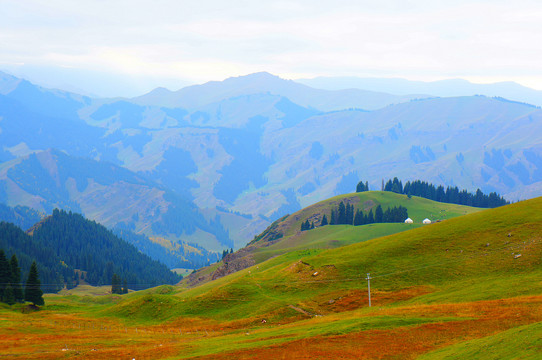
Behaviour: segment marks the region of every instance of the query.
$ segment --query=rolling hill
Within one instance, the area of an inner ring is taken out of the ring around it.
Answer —
[[[410,230],[330,249],[317,248],[288,251],[249,268],[190,289],[164,286],[116,297],[108,295],[89,299],[87,290],[79,294],[47,296],[46,301],[50,310],[28,317],[46,333],[65,334],[60,341],[69,342],[68,348],[85,357],[96,356],[113,357],[123,354],[135,357],[208,359],[249,358],[271,359],[283,356],[306,359],[315,357],[352,359],[369,358],[454,358],[472,356],[482,359],[516,357],[535,360],[540,352],[540,323],[542,319],[542,243],[539,235],[542,230],[542,197],[494,209],[479,211]],[[33,352],[44,334],[28,332],[22,324],[23,314],[9,309],[0,309],[0,313],[14,325],[0,324],[0,333],[11,336],[26,335],[26,341],[10,349],[0,342],[3,350],[27,355]],[[53,338],[43,349],[52,353],[65,346]],[[368,306],[366,273],[370,273],[372,307]],[[106,324],[107,330],[97,330],[97,323]],[[484,348],[492,344],[491,352]]]
[[[190,275],[183,282],[192,286],[233,273],[286,253],[311,249],[326,249],[340,247],[412,229],[421,226],[424,219],[429,218],[433,221],[441,221],[476,212],[482,209],[459,205],[442,203],[414,196],[401,195],[391,192],[373,191],[342,195],[325,200],[277,220],[245,247],[232,254],[227,255],[222,261],[207,268],[202,269]],[[353,205],[355,209],[359,209],[366,213],[370,211],[374,212],[379,204],[384,209],[402,206],[408,210],[408,214],[415,224],[395,223],[375,223],[361,226],[343,225],[334,225],[320,226],[323,216],[330,218],[331,211],[337,209],[340,202]],[[300,231],[301,225],[306,220],[315,224],[316,228],[309,231]]]
[[[333,352],[332,343],[342,337],[349,346],[348,358],[354,358],[356,339],[377,329],[394,332],[404,327],[409,331],[442,334],[447,340],[443,344],[436,341],[424,350],[417,348],[402,351],[420,352],[542,321],[541,302],[542,280],[542,243],[540,239],[542,198],[538,198],[503,207],[474,213],[416,229],[328,250],[318,249],[293,251],[277,256],[250,268],[192,289],[179,292],[174,296],[154,295],[132,296],[123,303],[114,306],[107,313],[125,317],[128,310],[150,296],[169,300],[169,319],[164,313],[158,322],[175,321],[176,317],[205,317],[222,323],[252,328],[248,344],[245,336],[230,337],[236,344],[203,339],[191,355],[213,354],[227,350],[231,356],[244,349],[251,353],[275,349],[276,345],[287,351],[304,338],[309,351]],[[374,310],[368,308],[366,273],[371,273],[372,299]],[[439,325],[450,330],[449,336],[438,330]],[[261,325],[259,319],[265,319],[276,326]],[[455,331],[463,327],[463,336],[456,337]],[[328,345],[324,348],[316,345],[320,341]],[[212,343],[217,347],[204,348]],[[479,327],[472,326],[478,320]]]

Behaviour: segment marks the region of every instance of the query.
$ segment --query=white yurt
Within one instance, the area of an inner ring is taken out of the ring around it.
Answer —
[[[422,223],[425,224],[431,224],[431,220],[427,218],[425,219],[424,219]]]
[[[407,218],[404,222],[404,223],[411,224],[413,223],[413,220],[411,218]]]

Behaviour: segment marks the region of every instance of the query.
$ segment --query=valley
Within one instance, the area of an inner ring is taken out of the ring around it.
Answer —
[[[217,253],[230,248],[239,249],[278,218],[330,197],[354,191],[357,181],[368,178],[371,190],[381,190],[381,180],[397,176],[405,181],[420,179],[436,184],[474,191],[479,187],[484,193],[497,192],[512,202],[541,195],[540,110],[535,106],[498,97],[474,96],[436,97],[431,95],[393,98],[371,109],[362,102],[372,98],[359,93],[346,98],[343,91],[320,90],[264,72],[182,88],[179,92],[157,91],[131,99],[96,99],[62,91],[42,88],[22,79],[3,74],[0,83],[0,130],[0,202],[10,206],[23,205],[48,214],[56,207],[80,213],[109,227],[126,229],[158,241],[200,246],[207,251]],[[350,99],[361,102],[342,103],[332,108],[321,105],[322,98]],[[36,173],[44,180],[38,185],[32,177]]]
[[[0,360],[80,359],[85,360],[244,360],[542,360],[542,50],[541,2],[531,0],[505,1],[312,1],[300,0],[278,1],[134,1],[0,0],[0,233]]]
[[[358,90],[318,90],[264,72],[190,87],[173,92],[162,89],[131,99],[96,99],[41,87],[4,74],[0,83],[0,141],[0,220],[0,243],[9,256],[19,256],[24,279],[33,259],[42,270],[45,306],[0,303],[0,354],[16,359],[110,358],[155,359],[330,359],[408,359],[513,358],[536,359],[541,350],[542,292],[541,197],[540,108],[498,97],[474,96],[443,97],[374,93]],[[120,291],[113,292],[109,279],[116,279]]]

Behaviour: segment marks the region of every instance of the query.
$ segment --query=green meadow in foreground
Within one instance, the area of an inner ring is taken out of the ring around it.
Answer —
[[[80,346],[79,355],[90,358],[101,358],[89,348],[95,340],[114,357],[115,351],[139,357],[172,359],[189,358],[213,359],[340,358],[414,358],[441,359],[478,358],[482,359],[513,358],[536,359],[540,351],[542,310],[542,197],[495,209],[481,211],[457,208],[471,213],[426,226],[399,224],[378,224],[359,226],[330,226],[303,232],[303,242],[296,243],[291,235],[261,247],[260,253],[268,252],[273,256],[262,256],[261,263],[195,287],[164,286],[123,295],[98,295],[100,291],[85,288],[75,289],[65,294],[46,296],[46,307],[37,313],[23,315],[6,306],[0,309],[0,318],[13,320],[0,321],[0,334],[7,335],[18,331],[29,339],[39,339],[38,335],[30,335],[22,320],[56,319],[47,324],[62,323],[59,319],[74,318],[80,322],[98,323],[116,331],[109,341],[85,339],[86,333],[73,328],[63,329],[50,325],[39,332],[64,333]],[[368,307],[367,273],[371,274],[372,307]],[[405,202],[418,200],[404,197]],[[381,196],[377,192],[364,195]],[[295,222],[304,221],[301,215]]]

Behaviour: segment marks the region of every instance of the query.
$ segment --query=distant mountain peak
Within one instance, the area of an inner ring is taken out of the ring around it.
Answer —
[[[172,91],[164,87],[157,87],[149,92],[147,95],[162,96],[164,96],[172,93]]]
[[[237,77],[240,78],[246,78],[265,79],[271,79],[269,78],[276,79],[283,79],[278,76],[265,71],[260,71],[262,72],[257,72]]]

